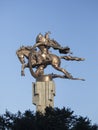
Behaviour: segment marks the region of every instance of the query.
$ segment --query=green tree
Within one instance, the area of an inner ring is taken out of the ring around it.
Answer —
[[[5,130],[5,121],[3,117],[4,116],[0,116],[0,130]]]
[[[71,111],[71,110],[67,108],[68,109],[62,108],[61,110],[58,108],[53,109],[51,108],[46,108],[45,119],[46,117],[47,123],[47,130],[48,128],[52,129],[53,128],[55,130],[69,130],[75,120],[75,116],[73,115],[73,111]]]
[[[81,117],[77,118],[76,119],[76,120],[73,126],[72,130],[98,130],[98,126],[96,125],[92,125],[90,120],[86,117],[79,116]]]
[[[16,115],[11,113],[12,112],[6,111],[5,114],[0,116],[0,130],[32,130],[98,130],[98,125],[92,125],[90,120],[86,117],[85,118],[81,116],[77,117],[79,116],[74,115],[74,112],[70,110],[72,109],[66,108],[61,108],[63,109],[55,108],[47,107],[44,114],[39,112],[34,113],[33,111],[27,110],[23,113],[22,114],[19,110]]]

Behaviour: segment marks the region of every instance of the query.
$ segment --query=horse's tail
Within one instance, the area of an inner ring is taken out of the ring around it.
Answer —
[[[74,61],[72,60],[79,61],[84,61],[86,59],[77,57],[73,57],[69,55],[67,56],[60,56],[60,59],[70,60]]]

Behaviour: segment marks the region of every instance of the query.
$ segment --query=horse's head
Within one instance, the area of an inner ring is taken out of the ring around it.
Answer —
[[[25,63],[24,57],[24,53],[23,55],[22,50],[21,51],[20,49],[16,51],[16,54],[22,64]]]
[[[27,47],[21,46],[23,47],[19,47],[21,48],[16,51],[16,55],[17,55],[21,63],[24,64],[25,62],[25,57],[28,59],[31,48],[32,47]]]

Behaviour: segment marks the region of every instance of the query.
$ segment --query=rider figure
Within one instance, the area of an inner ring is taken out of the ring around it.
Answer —
[[[46,61],[50,62],[51,61],[50,52],[48,50],[50,47],[49,48],[48,43],[45,37],[40,33],[37,37],[36,40],[36,45],[35,43],[36,47],[38,47],[40,50],[41,54],[42,62],[46,62]]]
[[[58,42],[53,39],[51,40],[49,37],[49,33],[51,32],[46,32],[48,33],[45,33],[44,37],[40,32],[39,34],[36,38],[36,42],[34,46],[32,47],[38,47],[40,50],[41,59],[40,60],[36,54],[36,56],[37,62],[41,62],[40,61],[47,63],[45,62],[51,62],[51,59],[50,52],[48,51],[51,46],[53,49],[59,50],[59,52],[65,54],[70,53],[70,48],[68,47],[63,47],[65,48],[61,47],[61,46]]]

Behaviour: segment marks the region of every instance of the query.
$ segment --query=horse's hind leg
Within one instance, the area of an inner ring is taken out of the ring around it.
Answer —
[[[54,68],[59,71],[63,72],[65,74],[65,78],[67,78],[72,79],[73,77],[71,74],[64,69],[59,67],[58,65],[53,65]]]

